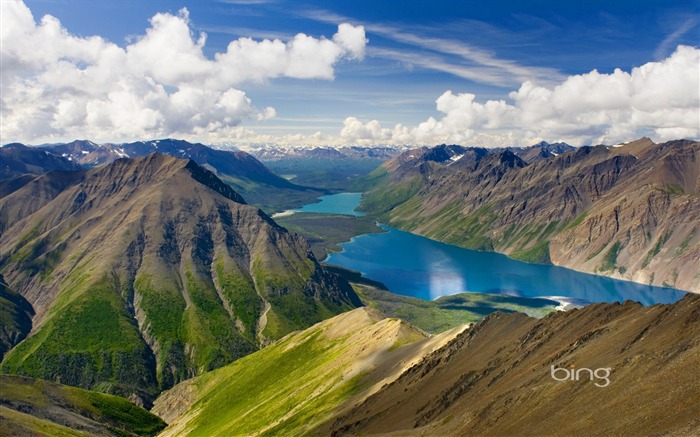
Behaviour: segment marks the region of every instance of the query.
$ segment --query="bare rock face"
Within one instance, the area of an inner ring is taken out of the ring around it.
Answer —
[[[36,312],[32,334],[8,353],[1,367],[4,373],[18,373],[143,399],[146,406],[156,393],[184,379],[221,366],[254,351],[267,342],[361,304],[351,287],[343,280],[325,271],[313,256],[305,239],[287,232],[258,209],[245,204],[241,196],[207,170],[192,162],[154,153],[144,158],[115,160],[112,164],[58,178],[52,173],[42,176],[1,198],[0,270],[13,288],[31,303]]]
[[[594,273],[661,286],[667,286],[700,292],[700,183],[700,143],[682,140],[659,144],[645,138],[619,146],[584,147],[545,157],[533,152],[461,148],[458,155],[441,160],[432,160],[425,157],[442,154],[423,149],[406,152],[385,164],[378,185],[365,196],[364,209],[386,219],[393,225],[439,240],[473,249],[497,251],[530,262],[551,263],[590,273]],[[538,158],[527,163],[519,156]]]

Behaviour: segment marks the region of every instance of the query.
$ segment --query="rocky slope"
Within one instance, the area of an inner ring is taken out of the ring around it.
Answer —
[[[391,383],[318,429],[320,435],[356,435],[447,436],[468,435],[491,436],[518,435],[524,436],[697,435],[700,431],[700,387],[697,381],[697,369],[700,364],[700,296],[690,294],[676,304],[644,307],[632,302],[621,304],[597,304],[568,312],[557,312],[539,320],[516,314],[495,313],[455,338],[445,346],[430,353]],[[579,371],[573,378],[565,379],[572,369]]]
[[[347,282],[325,271],[312,255],[306,241],[283,230],[257,208],[247,205],[233,189],[195,162],[153,153],[145,158],[120,159],[106,166],[75,173],[51,173],[36,178],[0,199],[0,269],[10,286],[30,302],[36,312],[32,334],[7,354],[0,368],[3,373],[17,373],[119,394],[147,403],[157,392],[185,379],[228,363],[273,340],[361,304]]]
[[[389,161],[367,178],[374,186],[366,194],[361,208],[398,227],[446,242],[474,249],[498,251],[530,262],[554,263],[577,270],[657,285],[700,292],[700,143],[681,140],[656,145],[647,138],[616,147],[600,146],[581,148],[527,162],[511,150],[491,150],[449,146],[409,151]],[[528,157],[532,152],[519,154]]]

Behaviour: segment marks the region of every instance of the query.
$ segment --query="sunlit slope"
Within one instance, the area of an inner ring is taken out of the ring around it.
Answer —
[[[404,369],[424,354],[453,337],[459,329],[432,338],[401,320],[385,318],[373,309],[360,308],[325,321],[302,332],[293,334],[266,348],[225,367],[180,384],[162,395],[156,402],[153,411],[171,424],[162,435],[283,435],[288,436],[313,434],[315,427],[339,414],[338,408],[351,400],[359,401],[399,375]]]

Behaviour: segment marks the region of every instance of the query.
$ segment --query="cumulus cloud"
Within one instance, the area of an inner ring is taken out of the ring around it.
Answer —
[[[477,102],[475,94],[446,91],[436,101],[436,109],[442,114],[440,118],[431,117],[411,128],[398,124],[392,130],[384,128],[375,120],[364,123],[353,117],[347,118],[340,134],[345,141],[358,143],[429,144],[448,143],[475,144],[495,147],[528,144],[542,139],[566,141],[576,145],[620,142],[647,135],[659,140],[700,137],[700,50],[694,47],[679,46],[673,54],[660,62],[651,62],[627,72],[618,69],[607,75],[594,70],[586,74],[571,76],[555,86],[539,86],[527,81],[509,95],[509,100],[489,100],[483,103]]]
[[[56,18],[46,15],[37,23],[28,7],[19,0],[0,2],[2,10],[0,26],[2,73],[1,122],[2,141],[47,141],[81,137],[110,141],[165,136],[188,136],[228,132],[240,134],[235,128],[246,119],[266,120],[276,115],[274,108],[257,109],[239,86],[246,82],[261,82],[279,77],[306,79],[334,79],[334,65],[343,59],[358,60],[364,57],[366,41],[364,27],[343,23],[332,38],[317,38],[300,33],[288,41],[242,38],[230,42],[226,51],[209,58],[204,53],[206,33],[193,33],[187,9],[182,9],[177,14],[159,13],[152,17],[144,34],[123,47],[97,36],[83,37],[72,35]]]

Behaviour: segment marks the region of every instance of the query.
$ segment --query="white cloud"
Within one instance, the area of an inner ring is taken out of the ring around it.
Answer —
[[[97,36],[84,38],[72,35],[56,18],[46,15],[37,24],[29,8],[19,0],[3,1],[0,26],[2,73],[1,142],[16,141],[36,142],[88,137],[95,140],[110,141],[166,136],[214,135],[218,137],[224,132],[232,132],[236,135],[247,134],[234,128],[246,119],[265,120],[276,116],[274,108],[257,109],[239,86],[247,81],[260,82],[279,77],[333,79],[335,64],[341,60],[363,59],[366,41],[363,27],[342,23],[331,39],[298,34],[288,41],[242,38],[232,41],[224,52],[209,58],[203,52],[207,38],[205,33],[195,34],[192,30],[187,9],[180,10],[178,14],[159,13],[153,16],[145,33],[122,47]]]
[[[353,117],[346,119],[340,135],[345,141],[363,144],[378,143],[421,144],[455,143],[486,146],[525,145],[542,139],[566,141],[574,145],[621,142],[647,134],[660,141],[681,138],[700,138],[700,49],[680,45],[671,56],[659,62],[651,62],[627,72],[618,69],[610,74],[602,74],[595,70],[588,73],[569,77],[553,87],[539,86],[527,81],[509,95],[510,101],[494,100],[478,103],[475,94],[446,91],[436,101],[436,108],[443,115],[439,118],[431,117],[411,128],[397,124],[393,130],[382,128],[376,120],[364,123]]]

